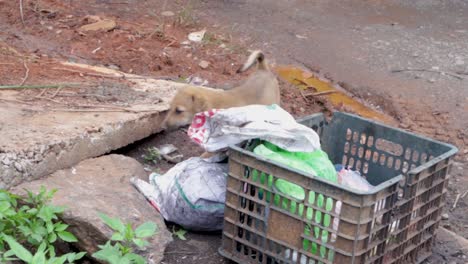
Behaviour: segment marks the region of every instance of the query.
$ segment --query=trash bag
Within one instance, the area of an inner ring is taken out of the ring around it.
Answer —
[[[359,172],[343,168],[343,169],[339,170],[338,173],[338,181],[341,185],[363,192],[367,192],[373,189],[374,187],[364,178],[363,178]]]
[[[153,188],[144,188],[146,183],[142,181],[135,181],[134,184],[150,201],[153,206],[158,210],[166,221],[172,222],[180,225],[187,230],[200,231],[213,231],[222,230],[224,213],[226,184],[228,169],[227,163],[217,163],[208,161],[198,157],[194,157],[181,162],[176,165],[163,175],[151,173],[149,181]]]
[[[221,110],[216,109],[196,114],[193,119],[192,123],[188,130],[188,134],[190,138],[209,152],[216,152],[250,139],[260,139],[268,141],[280,147],[289,151],[301,152],[311,152],[320,149],[320,140],[318,134],[312,129],[296,122],[296,120],[287,112],[277,105],[273,104],[268,106],[262,105],[252,105]]]
[[[334,165],[329,159],[327,154],[323,151],[319,149],[312,152],[291,152],[281,148],[269,142],[265,142],[256,147],[253,152],[256,154],[285,165],[314,175],[320,178],[336,183],[337,181],[337,174]]]

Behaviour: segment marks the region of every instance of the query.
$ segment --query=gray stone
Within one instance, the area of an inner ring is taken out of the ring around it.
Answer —
[[[143,252],[149,263],[158,263],[162,260],[164,251],[167,244],[172,241],[171,233],[166,229],[162,217],[130,183],[130,177],[147,178],[147,174],[144,170],[142,165],[132,158],[114,154],[93,159],[89,159],[81,162],[72,169],[61,170],[54,173],[47,178],[22,184],[12,189],[14,193],[24,194],[24,189],[36,191],[43,185],[50,189],[54,188],[58,190],[52,201],[53,204],[67,207],[66,211],[63,216],[63,220],[71,226],[70,231],[78,237],[77,248],[92,253],[96,251],[99,244],[104,244],[110,237],[112,232],[102,221],[98,216],[98,211],[113,217],[117,217],[123,221],[137,225],[147,221],[154,221],[158,226],[158,232],[150,241],[150,245]]]
[[[14,165],[15,169],[20,172],[24,171],[23,170],[23,167],[22,166],[19,162],[15,162]]]
[[[201,62],[200,60],[199,66],[203,69],[205,69],[209,67],[210,63],[208,61],[202,60]]]

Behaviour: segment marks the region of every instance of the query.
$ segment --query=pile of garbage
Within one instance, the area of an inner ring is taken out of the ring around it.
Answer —
[[[258,143],[251,151],[261,157],[320,178],[361,192],[370,191],[373,187],[356,171],[351,170],[339,164],[334,165],[329,159],[327,154],[321,148],[319,135],[312,129],[296,122],[290,114],[277,105],[252,105],[221,110],[213,110],[196,114],[188,131],[188,136],[208,152],[217,154],[207,159],[196,157],[190,158],[179,163],[163,175],[155,174],[150,175],[149,183],[134,178],[132,182],[135,187],[142,192],[167,221],[174,222],[189,230],[200,231],[213,231],[222,229],[228,168],[226,157],[226,152],[230,146],[241,145],[248,141],[254,140]],[[293,183],[280,179],[272,181],[273,176],[268,175],[268,186],[278,192],[298,200],[305,200],[305,193],[303,188]],[[336,204],[335,212],[339,215],[341,202]],[[339,222],[333,222],[333,229],[337,230]],[[278,205],[279,201],[273,200],[274,205]],[[322,205],[326,206],[322,200]]]

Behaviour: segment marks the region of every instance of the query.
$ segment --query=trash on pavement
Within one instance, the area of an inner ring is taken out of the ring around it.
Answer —
[[[193,32],[188,35],[188,39],[193,42],[201,42],[203,39],[206,32],[206,30],[200,30],[202,31]]]
[[[178,224],[188,230],[199,231],[214,231],[222,229],[223,221],[226,186],[226,180],[228,169],[227,163],[217,163],[208,161],[198,157],[193,157],[177,164],[166,173],[161,175],[154,173],[149,176],[149,183],[139,180],[135,180],[132,182],[135,186],[150,202],[161,214],[165,220]]]

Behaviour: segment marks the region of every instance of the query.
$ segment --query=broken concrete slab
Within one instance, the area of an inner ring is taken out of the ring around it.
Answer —
[[[0,134],[0,188],[8,188],[19,184],[25,181],[36,179],[52,173],[60,169],[67,168],[85,159],[99,156],[142,139],[160,131],[164,113],[168,108],[168,104],[177,89],[185,84],[149,78],[125,73],[107,68],[71,63],[63,63],[62,66],[81,71],[90,71],[113,78],[121,79],[130,84],[126,91],[131,91],[143,94],[143,98],[134,100],[125,107],[105,108],[97,110],[89,109],[78,110],[74,109],[54,109],[16,101],[17,90],[10,90],[0,91]]]
[[[59,171],[44,179],[22,184],[12,189],[13,193],[24,194],[24,189],[38,191],[42,185],[49,189],[54,188],[58,190],[52,200],[52,204],[67,207],[62,220],[70,225],[70,231],[76,235],[79,240],[78,247],[82,250],[93,253],[98,249],[97,245],[105,243],[111,236],[111,231],[98,216],[99,211],[112,217],[116,217],[125,222],[137,225],[147,221],[154,221],[158,226],[158,233],[151,239],[151,244],[143,253],[150,263],[159,263],[162,259],[165,248],[172,240],[172,235],[166,228],[163,219],[138,191],[131,185],[130,178],[135,177],[147,180],[147,174],[140,163],[133,159],[125,156],[113,154],[83,161],[73,168]]]
[[[442,227],[437,230],[437,242],[440,243],[447,244],[451,245],[449,247],[455,250],[459,249],[466,254],[468,254],[468,240],[465,238],[447,229]]]

